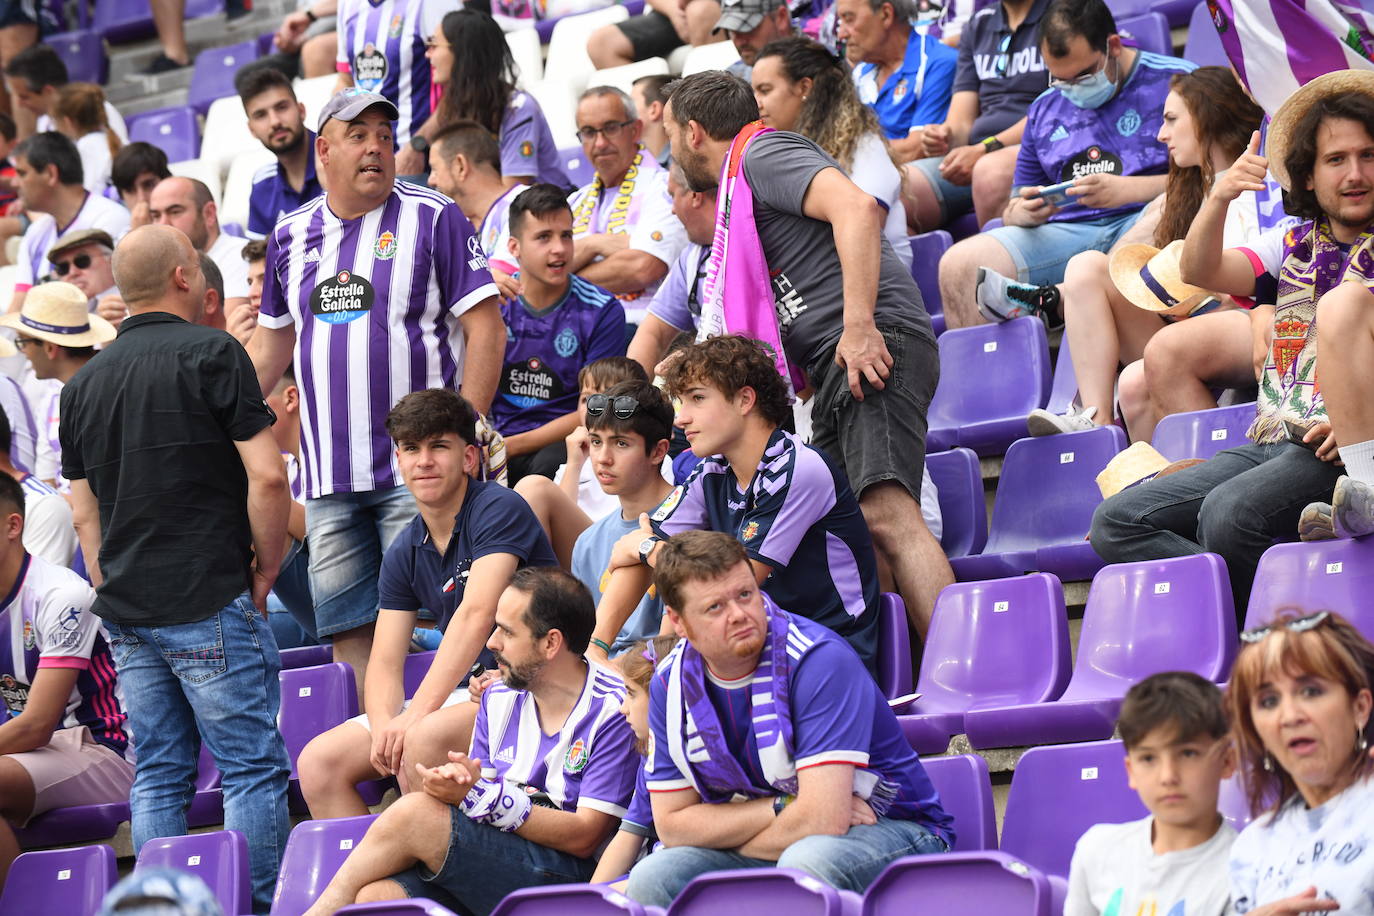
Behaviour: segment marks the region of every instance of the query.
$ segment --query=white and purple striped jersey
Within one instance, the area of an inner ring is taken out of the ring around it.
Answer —
[[[9,453],[12,464],[21,471],[35,471],[37,462],[38,426],[28,398],[19,383],[8,375],[0,374],[0,408],[7,418],[11,431],[11,441]]]
[[[43,279],[51,270],[46,254],[61,235],[85,229],[102,229],[118,242],[130,227],[130,212],[119,203],[88,192],[82,206],[68,225],[59,227],[51,214],[40,214],[32,223],[21,238],[19,254],[16,259],[15,291],[26,291]]]
[[[81,671],[71,693],[60,728],[87,726],[96,741],[123,755],[128,742],[124,729],[125,714],[119,698],[114,664],[98,619],[89,611],[95,595],[90,585],[73,572],[26,554],[14,586],[0,603],[0,698],[6,719],[23,714],[36,673],[43,668],[74,668]]]
[[[355,86],[380,93],[397,106],[400,116],[396,130],[396,143],[404,145],[431,115],[431,66],[425,55],[425,43],[446,14],[461,8],[460,0],[340,0],[337,16],[337,47],[336,70],[349,74]]]
[[[529,187],[525,185],[515,185],[506,190],[491,206],[481,222],[480,235],[482,246],[491,267],[513,276],[519,269],[515,256],[510,252],[508,242],[510,238],[510,207],[516,197]]]
[[[399,182],[382,205],[357,219],[343,220],[333,214],[324,195],[281,218],[269,237],[260,324],[269,328],[295,327],[294,368],[301,399],[301,458],[307,499],[339,492],[364,492],[401,486],[392,443],[383,426],[390,409],[407,393],[437,387],[458,388],[464,355],[464,338],[458,316],[497,294],[478,238],[457,204],[431,189]]]
[[[23,548],[29,553],[59,567],[69,568],[78,545],[71,506],[59,492],[33,474],[26,474],[20,481],[25,497],[25,521],[22,537]]]
[[[543,732],[533,697],[528,691],[516,691],[497,681],[483,693],[473,736],[471,756],[480,761],[484,778],[516,783],[546,792],[555,806],[569,812],[584,806],[620,818],[625,815],[643,758],[636,751],[633,731],[618,710],[626,693],[622,679],[608,669],[589,662],[584,688],[561,730],[550,736]]]

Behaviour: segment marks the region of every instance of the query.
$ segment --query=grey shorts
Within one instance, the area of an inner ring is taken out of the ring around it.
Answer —
[[[973,210],[973,194],[971,185],[957,185],[945,179],[939,169],[944,156],[937,156],[912,161],[909,166],[918,170],[926,178],[932,189],[940,207],[942,225],[959,216]]]
[[[809,367],[808,376],[816,390],[811,443],[826,452],[845,470],[856,498],[868,487],[887,480],[898,481],[918,503],[921,497],[928,409],[939,377],[939,352],[935,342],[906,329],[879,327],[894,362],[884,390],[874,390],[865,379],[862,383],[863,401],[856,401],[849,390],[846,371],[835,364],[833,349]]]

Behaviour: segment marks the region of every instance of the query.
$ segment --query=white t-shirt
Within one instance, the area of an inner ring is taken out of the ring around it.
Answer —
[[[1262,814],[1243,830],[1232,846],[1229,869],[1234,912],[1242,915],[1260,906],[1295,895],[1314,885],[1320,898],[1339,901],[1339,916],[1374,916],[1374,779],[1365,778],[1317,808],[1308,808],[1300,795],[1290,800],[1275,818]]]
[[[27,291],[52,270],[45,256],[57,239],[68,233],[86,229],[102,229],[118,242],[129,229],[130,212],[120,204],[95,193],[88,193],[81,207],[68,225],[59,227],[52,215],[44,213],[37,216],[21,238],[19,255],[16,260],[15,291]]]
[[[103,130],[84,135],[75,142],[81,159],[83,171],[83,186],[93,194],[103,194],[110,183],[112,160],[107,136]]]
[[[248,263],[242,258],[242,251],[248,240],[238,236],[232,236],[222,231],[207,253],[219,268],[224,280],[225,294],[226,300],[249,297]]]
[[[118,110],[110,101],[105,100],[104,107],[107,123],[120,139],[122,143],[126,144],[130,142],[126,123]],[[36,121],[36,132],[42,132],[56,130],[53,119],[48,115],[44,114],[39,116]]]
[[[604,492],[596,479],[592,460],[588,459],[581,466],[579,474],[577,506],[591,519],[597,520],[611,513],[620,511],[619,497]],[[671,458],[666,458],[661,464],[662,477],[670,484],[674,483]],[[559,466],[554,478],[555,482],[561,484],[568,467],[564,464]]]
[[[55,566],[70,567],[77,545],[77,540],[71,507],[63,496],[35,476],[29,474],[21,483],[25,496],[25,523],[22,538],[23,546],[30,554],[40,557]]]
[[[1225,820],[1210,840],[1190,849],[1158,854],[1152,850],[1152,817],[1148,816],[1135,822],[1093,825],[1078,841],[1072,860],[1064,916],[1128,916],[1139,913],[1161,915],[1179,913],[1188,916],[1224,916],[1228,911],[1229,892],[1224,871],[1237,832]]]
[[[850,176],[856,185],[879,201],[887,210],[883,231],[901,262],[910,270],[912,256],[908,236],[906,213],[901,198],[901,174],[893,164],[881,136],[871,132],[860,139],[856,146]]]

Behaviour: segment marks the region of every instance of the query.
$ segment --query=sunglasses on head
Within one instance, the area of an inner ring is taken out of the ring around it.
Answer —
[[[54,273],[60,277],[66,276],[73,265],[80,270],[86,270],[92,265],[92,257],[88,254],[81,254],[76,256],[70,261],[59,261],[53,263]]]
[[[1262,626],[1246,630],[1239,634],[1240,640],[1247,644],[1252,644],[1260,641],[1276,628],[1281,627],[1293,632],[1301,633],[1312,630],[1328,619],[1330,615],[1328,611],[1322,611],[1292,619],[1278,621]]]
[[[589,416],[599,417],[609,409],[615,418],[621,420],[627,420],[632,417],[640,406],[639,402],[631,396],[618,396],[613,399],[603,394],[595,394],[588,397],[586,404],[586,411]]]

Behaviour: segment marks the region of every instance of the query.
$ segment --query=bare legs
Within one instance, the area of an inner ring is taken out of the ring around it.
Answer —
[[[900,484],[894,481],[885,481],[867,487],[860,496],[859,502],[879,556],[886,561],[906,605],[909,618],[923,640],[927,634],[936,599],[943,588],[954,581],[953,573],[942,548],[927,529],[921,514],[919,502]]]

